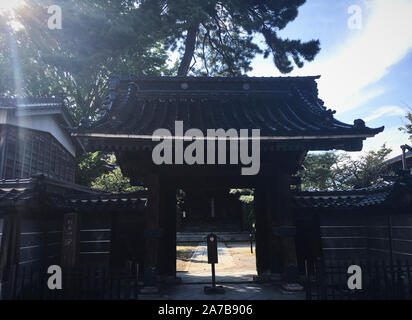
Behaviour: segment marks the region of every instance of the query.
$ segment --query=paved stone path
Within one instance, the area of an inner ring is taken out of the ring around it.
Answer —
[[[253,276],[256,275],[255,259],[255,255],[250,253],[250,244],[246,242],[242,243],[236,243],[232,242],[228,243],[218,242],[218,264],[216,264],[216,281],[218,285],[222,285],[225,290],[225,294],[216,294],[208,295],[204,294],[204,287],[211,284],[211,265],[207,263],[207,248],[206,243],[202,243],[197,247],[192,256],[190,263],[184,272],[177,272],[177,276],[182,279],[182,283],[175,285],[164,285],[159,296],[149,296],[145,297],[141,296],[140,299],[171,300],[301,300],[305,298],[304,293],[292,294],[288,294],[282,293],[279,285],[272,283],[259,283],[253,282]]]
[[[234,258],[234,249],[228,247],[224,242],[218,242],[218,264],[215,265],[216,273],[216,283],[226,283],[249,282],[253,281],[253,276],[256,275],[256,270],[250,266],[250,262],[247,266],[237,264]],[[181,278],[183,283],[211,283],[211,265],[207,263],[207,247],[206,243],[201,243],[195,251],[191,259],[190,263],[186,272],[178,272],[177,276]],[[246,259],[251,259],[253,267],[254,266],[255,256],[251,255]],[[240,246],[245,248],[245,244],[239,244],[236,248]],[[246,255],[250,249],[247,247],[245,249]]]
[[[283,294],[278,286],[270,283],[259,284],[255,283],[232,283],[228,284],[226,283],[222,285],[225,290],[225,294],[216,294],[208,295],[204,294],[204,284],[182,284],[165,288],[161,297],[157,298],[159,300],[305,300],[305,293],[291,294]]]

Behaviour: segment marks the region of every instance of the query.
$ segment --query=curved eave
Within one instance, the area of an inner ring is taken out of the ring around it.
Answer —
[[[299,140],[308,140],[331,139],[348,139],[359,138],[363,139],[374,136],[381,131],[376,133],[372,132],[367,134],[358,134],[314,135],[283,136],[268,136],[252,137],[254,136],[246,137],[209,137],[205,136],[196,137],[197,140],[245,140],[276,141]],[[161,140],[182,140],[189,141],[192,139],[190,137],[180,136],[173,136],[175,135],[167,136],[147,135],[125,134],[117,134],[95,133],[89,133],[73,132],[72,135],[74,137],[85,138],[101,138],[116,139],[139,140],[146,141],[148,140],[157,142]]]
[[[127,82],[136,81],[134,82],[143,81],[150,81],[179,82],[183,81],[196,82],[234,82],[269,82],[290,80],[295,81],[299,81],[314,80],[319,79],[322,75],[304,76],[296,76],[268,77],[255,77],[243,76],[227,77],[189,76],[146,76],[124,75],[113,75],[112,80],[116,81]]]
[[[107,140],[113,145],[114,141],[147,142],[156,138],[151,134],[161,127],[170,131],[170,139],[185,139],[175,132],[175,120],[183,121],[184,127],[183,132],[191,128],[198,128],[206,138],[208,129],[260,129],[260,142],[290,142],[302,141],[308,145],[311,141],[315,141],[313,150],[324,150],[337,149],[351,151],[360,150],[364,139],[371,137],[383,131],[384,127],[376,128],[367,128],[362,120],[356,120],[353,125],[340,122],[333,117],[334,111],[328,110],[318,98],[317,86],[315,81],[320,76],[306,77],[251,78],[247,77],[224,78],[218,77],[132,77],[116,78],[111,82],[108,95],[103,104],[100,119],[72,131],[72,136],[80,139]],[[335,140],[326,146],[326,140]],[[105,141],[101,141],[100,145],[105,145]],[[245,88],[242,83],[249,83]]]

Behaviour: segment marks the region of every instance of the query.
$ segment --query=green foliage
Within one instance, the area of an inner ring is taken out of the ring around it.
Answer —
[[[223,1],[213,0],[179,0],[167,1],[139,0],[137,12],[150,20],[153,25],[159,40],[162,39],[169,49],[179,51],[181,63],[189,66],[193,56],[201,61],[201,64],[193,68],[193,74],[212,75],[241,75],[251,70],[251,60],[258,54],[263,54],[265,58],[271,55],[275,66],[283,73],[288,73],[293,70],[293,66],[302,67],[304,61],[312,61],[320,49],[319,41],[315,40],[303,43],[299,40],[281,39],[277,33],[285,28],[287,24],[295,19],[298,13],[298,8],[305,3],[305,0],[291,0],[287,1],[279,0],[264,1],[246,0],[227,0]],[[256,35],[261,35],[265,41],[263,50],[252,41]],[[189,68],[182,68],[182,75],[186,74]]]
[[[67,0],[62,1],[38,0],[29,2],[17,12],[16,19],[24,27],[18,30],[7,29],[7,33],[16,45],[17,60],[21,68],[22,95],[40,97],[63,96],[76,122],[84,118],[94,118],[106,93],[108,75],[113,74],[161,75],[168,73],[166,52],[159,43],[147,35],[148,29],[142,29],[145,21],[135,22],[127,13],[132,3],[131,1],[87,0],[83,1]],[[49,30],[46,24],[50,15],[46,12],[49,5],[57,5],[62,6],[63,30]],[[14,81],[8,83],[8,88],[2,88],[3,93],[8,92],[12,95],[18,93]],[[5,73],[8,78],[13,78],[12,69]]]
[[[185,209],[184,208],[185,198],[186,194],[185,194],[184,190],[180,189],[177,189],[176,196],[176,211],[178,216],[181,217],[182,213]]]
[[[195,57],[203,62],[192,69],[194,74],[211,75],[241,75],[251,70],[251,61],[258,54],[272,57],[275,65],[283,74],[292,71],[294,65],[302,67],[304,61],[312,61],[319,50],[319,41],[314,40],[303,43],[299,40],[281,39],[277,33],[297,17],[299,8],[306,0],[277,0],[257,2],[253,0],[228,0],[224,1],[184,0],[163,1],[151,0],[124,0],[120,1],[102,0],[30,0],[16,14],[16,19],[23,27],[18,30],[7,29],[5,33],[16,45],[15,53],[7,46],[8,40],[0,39],[4,62],[0,56],[0,69],[7,85],[1,84],[2,94],[13,95],[19,91],[13,80],[12,60],[15,56],[21,70],[22,94],[28,96],[45,96],[60,95],[65,97],[76,121],[84,117],[93,118],[98,110],[105,92],[108,75],[112,73],[122,74],[153,75],[171,74],[177,70],[177,66],[167,67],[168,50],[180,52],[180,66]],[[49,30],[47,26],[49,15],[46,9],[51,5],[60,5],[63,16],[63,30]],[[266,47],[261,48],[253,42],[255,35],[262,35]]]
[[[177,66],[167,67],[168,50],[180,52],[180,65],[194,57],[201,62],[192,69],[193,73],[200,75],[241,75],[251,70],[251,61],[257,54],[272,55],[275,66],[283,73],[291,72],[294,65],[302,68],[304,60],[311,62],[319,51],[319,42],[314,40],[304,43],[298,40],[281,39],[277,33],[297,17],[299,8],[306,0],[274,0],[265,2],[229,0],[224,1],[184,0],[163,1],[149,0],[124,0],[120,1],[102,0],[30,0],[16,14],[16,19],[23,27],[18,30],[13,30],[3,23],[0,39],[0,70],[2,74],[0,88],[2,95],[14,95],[19,93],[25,96],[43,97],[56,95],[65,97],[76,121],[84,117],[93,118],[98,110],[106,90],[108,74],[169,75],[177,72]],[[51,5],[58,5],[62,8],[63,20],[63,30],[49,30],[47,26],[49,15],[46,9]],[[21,91],[17,88],[13,77],[15,70],[12,59],[18,62],[21,73]],[[258,33],[264,38],[266,47],[262,49],[252,41]],[[194,32],[193,45],[188,44],[190,30]],[[16,46],[15,51],[10,48],[10,39]],[[1,17],[4,22],[8,17]]]
[[[298,175],[302,180],[302,186],[304,190],[321,190],[334,189],[336,184],[334,171],[333,171],[332,167],[338,163],[341,157],[336,153],[332,152],[327,152],[325,153],[309,154],[307,155],[303,164],[304,170],[300,171]]]
[[[313,154],[309,154],[306,158],[303,164],[304,169],[298,173],[302,180],[302,190],[345,190],[355,188],[359,188],[368,187],[380,181],[382,174],[389,174],[383,163],[392,150],[384,145],[379,150],[367,152],[358,159],[354,160],[346,153],[339,154],[334,152],[330,152]]]
[[[303,67],[303,61],[312,61],[319,51],[319,41],[315,40],[303,43],[299,40],[281,39],[277,33],[297,17],[299,8],[306,0],[276,0],[266,1],[244,0],[207,0],[124,0],[120,1],[104,0],[33,0],[17,11],[15,18],[22,27],[18,29],[9,28],[9,17],[0,16],[0,96],[46,97],[57,96],[64,97],[76,124],[83,118],[94,119],[99,112],[105,95],[110,74],[158,75],[187,75],[192,59],[199,60],[192,69],[192,75],[242,75],[251,70],[251,61],[257,54],[263,54],[265,58],[271,55],[275,65],[282,73],[291,72],[294,66]],[[120,171],[110,172],[104,154],[86,155],[79,158],[78,182],[88,185],[99,176],[94,185],[120,190],[112,185],[113,180],[128,188]],[[46,9],[51,5],[58,5],[62,8],[63,30],[50,30],[47,26],[49,15]],[[181,55],[171,68],[168,64],[168,52],[177,50]],[[261,48],[253,42],[255,35],[263,36],[265,47]]]
[[[130,186],[130,179],[126,178],[122,173],[119,167],[108,173],[103,174],[94,180],[91,184],[92,188],[104,191],[113,193],[128,192],[143,190],[143,187]]]
[[[19,91],[12,79],[14,68],[11,60],[15,57],[21,69],[22,95],[41,97],[56,95],[65,97],[76,121],[84,117],[93,119],[101,104],[107,84],[107,78],[109,74],[169,75],[177,71],[177,65],[171,68],[167,67],[168,50],[179,50],[181,66],[185,60],[191,61],[194,56],[203,62],[192,70],[194,74],[211,75],[239,75],[251,70],[251,61],[257,54],[272,55],[276,67],[283,73],[291,72],[294,64],[302,68],[304,60],[311,61],[319,51],[319,42],[314,40],[304,43],[298,40],[281,39],[277,33],[295,19],[304,0],[274,0],[265,2],[229,0],[224,1],[184,0],[163,1],[147,0],[134,1],[130,0],[117,1],[105,0],[30,0],[16,14],[16,19],[23,27],[18,30],[4,29],[3,38],[9,38],[17,45],[14,53],[9,47],[10,41],[0,38],[1,51],[0,66],[4,83],[0,83],[0,89],[4,95],[14,95]],[[63,30],[48,30],[47,23],[49,16],[46,9],[51,5],[60,5],[63,15]],[[266,48],[262,49],[252,41],[258,33],[265,39]],[[194,31],[193,46],[189,46],[188,40],[190,31]]]
[[[96,152],[92,153],[85,153],[79,156],[77,160],[78,165],[76,175],[76,183],[90,187],[92,182],[97,178],[104,174],[108,173],[114,169],[113,162],[113,155],[103,152]]]
[[[406,123],[404,127],[398,128],[402,131],[408,134],[409,134],[409,138],[412,142],[412,108],[409,108],[410,111],[408,112],[406,116],[405,116],[408,121],[408,123]]]
[[[253,230],[255,223],[254,204],[253,199],[253,195],[249,196],[241,196],[240,199],[241,203],[242,201],[243,220],[245,224],[244,227],[249,230]]]
[[[368,187],[380,181],[383,174],[388,174],[387,169],[383,163],[387,158],[393,149],[387,148],[385,144],[377,151],[370,151],[363,155],[357,160],[348,160],[337,166],[334,170],[341,180],[343,180],[346,185],[353,188],[359,188]]]
[[[248,230],[252,230],[254,226],[255,222],[254,205],[254,190],[252,189],[247,189],[243,188],[245,189],[232,189],[230,190],[230,194],[234,194],[239,195],[239,200],[241,201],[242,205],[242,212],[243,216],[244,228]]]
[[[129,192],[141,190],[143,187],[135,187],[130,185],[130,179],[124,176],[123,175],[119,167],[116,166],[116,159],[114,155],[110,153],[100,152],[96,152],[92,153],[86,153],[80,156],[78,160],[78,171],[76,174],[77,179],[76,183],[88,186],[92,188],[108,192],[113,192],[117,193],[122,192]]]
[[[143,29],[146,20],[133,21],[127,14],[132,5],[132,1],[94,1],[88,0],[82,1],[68,0],[60,1],[39,0],[27,2],[16,14],[16,19],[23,27],[19,29],[10,28],[7,23],[7,17],[0,15],[0,96],[46,97],[57,96],[64,97],[76,124],[83,118],[93,119],[98,113],[106,92],[108,76],[113,73],[118,74],[155,75],[170,74],[166,64],[167,54],[160,44],[148,35],[149,29]],[[93,183],[98,187],[104,184],[115,190],[113,183],[117,180],[121,186],[128,186],[120,177],[120,170],[111,176],[110,154],[100,153],[85,154],[78,157],[77,183],[89,186],[98,176],[100,181]],[[48,17],[47,6],[54,4],[61,5],[63,15],[63,30],[50,30],[47,26]]]

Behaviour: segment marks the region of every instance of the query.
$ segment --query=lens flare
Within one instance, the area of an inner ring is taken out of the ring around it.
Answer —
[[[16,8],[24,4],[24,0],[0,0],[0,12],[5,11],[11,11]]]

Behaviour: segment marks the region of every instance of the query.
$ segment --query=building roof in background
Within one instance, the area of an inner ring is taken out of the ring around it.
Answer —
[[[59,107],[63,106],[63,102],[62,99],[56,98],[0,98],[0,108],[9,108],[24,107],[28,108],[49,107]]]
[[[75,125],[75,123],[72,117],[64,103],[63,99],[59,98],[0,98],[0,110],[6,110],[11,112],[16,118],[21,117],[30,117],[53,116],[59,126],[70,138],[75,144],[77,150],[84,152],[84,147],[79,139],[70,136],[71,131]],[[47,131],[47,128],[43,128]]]
[[[142,208],[146,206],[147,198],[146,192],[134,192],[113,194],[86,187],[81,185],[66,183],[46,177],[43,174],[26,179],[0,180],[0,208],[8,210],[11,208],[24,206],[25,208],[39,207],[40,201],[44,201],[47,205],[67,211],[75,211],[80,209],[83,211],[91,210],[96,213],[96,209],[118,210]]]
[[[147,192],[143,191],[124,193],[108,193],[78,185],[64,183],[40,175],[29,179],[11,180],[0,180],[0,214],[2,208],[8,212],[11,208],[22,206],[27,208],[39,206],[40,201],[44,201],[50,206],[61,209],[66,212],[80,211],[101,212],[105,210],[113,211],[143,209],[147,206]],[[312,210],[325,209],[348,209],[377,208],[384,207],[388,208],[412,207],[412,175],[406,175],[397,177],[392,177],[374,187],[342,191],[315,191],[295,192],[292,197],[292,207],[296,209],[308,209]],[[405,195],[410,195],[406,202],[401,198]]]
[[[387,206],[395,208],[399,204],[397,201],[398,197],[402,197],[404,195],[405,191],[411,195],[412,195],[412,176],[405,173],[405,175],[394,177],[386,177],[384,181],[373,187],[343,191],[311,191],[297,192],[293,195],[292,206],[296,208],[328,209],[361,208],[368,207]]]
[[[392,190],[392,185],[378,187],[346,191],[317,191],[301,192],[293,197],[293,206],[301,208],[333,208],[362,207],[382,204],[388,197]]]
[[[306,77],[140,77],[114,77],[111,81],[108,95],[102,106],[99,119],[94,122],[85,122],[72,134],[79,137],[98,138],[110,138],[151,140],[153,132],[160,128],[168,129],[177,138],[174,129],[176,120],[183,120],[184,130],[198,127],[206,137],[207,129],[260,129],[261,139],[271,141],[310,141],[325,140],[337,141],[330,148],[354,150],[347,141],[343,143],[343,139],[351,139],[359,142],[382,131],[383,127],[373,129],[366,127],[364,121],[358,119],[352,124],[343,123],[334,118],[334,111],[327,109],[319,98],[316,80],[318,76]]]
[[[142,208],[146,207],[147,203],[147,192],[130,192],[128,193],[102,194],[96,194],[74,195],[66,198],[66,205],[71,207],[77,210],[81,210],[83,211],[90,210],[94,212],[99,209],[99,210],[104,209],[118,210]]]
[[[389,166],[398,165],[402,166],[402,154],[392,158],[385,161],[384,162],[385,165]],[[406,156],[407,163],[412,163],[412,152],[410,151],[409,151],[405,153],[405,158]]]
[[[65,105],[62,99],[58,98],[0,98],[0,109],[13,110],[16,117],[23,116],[48,115],[56,115],[60,117],[62,125],[70,128],[74,126],[74,122]]]

